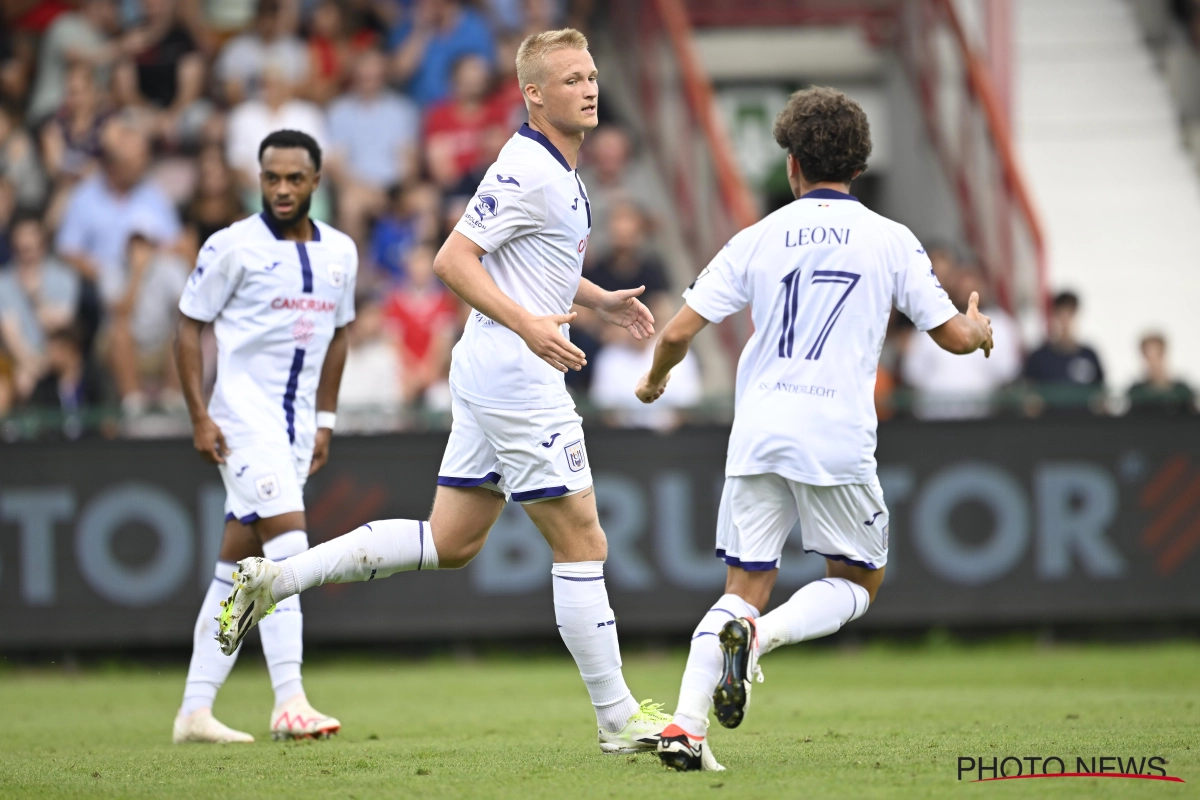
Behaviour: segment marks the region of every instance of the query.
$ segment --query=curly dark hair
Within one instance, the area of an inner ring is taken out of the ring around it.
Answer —
[[[834,182],[849,184],[857,173],[864,171],[872,148],[868,120],[860,106],[840,91],[826,87],[813,87],[793,93],[776,119],[773,132],[775,140],[796,159],[806,183]]]

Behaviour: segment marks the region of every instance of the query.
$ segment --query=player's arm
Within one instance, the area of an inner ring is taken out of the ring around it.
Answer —
[[[611,292],[601,288],[586,278],[581,278],[580,284],[574,299],[574,303],[594,310],[605,321],[626,329],[637,341],[654,335],[654,320],[650,310],[637,298],[646,291],[644,286],[633,289],[620,290]]]
[[[656,346],[651,368],[640,380],[634,394],[644,403],[652,403],[662,395],[669,380],[671,370],[683,361],[695,336],[708,325],[709,322],[686,303],[664,329]]]
[[[337,401],[348,348],[348,343],[345,326],[336,329],[327,350],[320,377],[316,397],[316,405],[318,425],[309,475],[315,474],[328,460],[333,427],[321,426],[323,413],[335,414],[337,409]]]
[[[182,390],[194,428],[194,447],[204,458],[212,463],[225,463],[224,456],[228,451],[222,432],[209,415],[203,400],[202,386],[203,364],[201,345],[201,333],[205,322],[180,314],[175,343],[175,357]]]
[[[436,256],[434,264],[435,274],[468,305],[519,335],[533,353],[561,372],[571,369],[579,370],[586,362],[584,353],[568,341],[561,333],[559,325],[571,323],[576,313],[542,316],[534,316],[501,291],[483,266],[480,258],[488,252],[457,231],[453,231]]]
[[[965,355],[973,352],[978,349],[983,349],[985,357],[989,357],[993,346],[991,323],[989,318],[978,311],[978,293],[973,292],[969,298],[968,311],[964,314],[958,314],[943,324],[927,331],[931,338],[943,349],[954,354]]]

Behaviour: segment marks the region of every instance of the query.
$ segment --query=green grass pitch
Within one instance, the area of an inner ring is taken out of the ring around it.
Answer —
[[[585,691],[571,662],[565,657],[488,656],[474,660],[315,657],[306,667],[306,686],[313,704],[343,721],[343,734],[327,742],[274,743],[267,734],[270,690],[260,656],[247,652],[217,701],[218,718],[259,738],[255,745],[173,746],[168,737],[184,678],[183,666],[88,668],[73,674],[50,669],[0,668],[0,797],[353,798],[761,798],[1056,797],[1167,798],[1200,797],[1200,645],[1178,643],[1140,646],[870,646],[856,650],[796,646],[763,659],[767,682],[757,687],[747,721],[735,732],[714,726],[711,738],[726,773],[669,774],[653,755],[601,756]],[[1044,779],[975,784],[956,780],[957,757],[962,756],[1162,756],[1186,784],[1120,779]],[[685,653],[633,654],[626,656],[626,676],[637,695],[673,703]]]

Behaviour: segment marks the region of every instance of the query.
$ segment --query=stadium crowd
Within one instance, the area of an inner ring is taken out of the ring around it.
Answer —
[[[446,410],[449,356],[466,311],[432,273],[433,254],[465,209],[486,166],[526,117],[513,63],[517,46],[528,32],[567,25],[586,29],[593,3],[582,0],[179,0],[7,0],[0,40],[0,415],[44,410],[67,421],[56,428],[76,437],[99,413],[102,433],[163,431],[137,423],[183,409],[171,352],[178,298],[200,247],[210,234],[259,209],[257,145],[269,131],[290,127],[312,134],[326,152],[323,180],[311,213],[352,235],[360,252],[358,311],[341,396],[352,429],[402,428],[412,409]],[[995,392],[1014,385],[1052,388],[1021,393],[1020,413],[1039,415],[1065,399],[1102,410],[1104,371],[1095,353],[1075,339],[1073,320],[1079,299],[1067,292],[1057,297],[1050,341],[1027,354],[1015,323],[988,299],[983,277],[943,247],[932,252],[938,274],[957,303],[979,290],[1001,345],[991,358],[952,363],[897,317],[889,334],[877,392],[882,417],[908,412],[927,418],[976,416],[997,411]],[[657,193],[645,170],[635,166],[632,137],[608,113],[584,145],[581,170],[595,215],[584,274],[605,289],[646,285],[645,300],[659,318],[669,318],[679,300],[657,249],[657,220],[643,204]],[[664,406],[641,407],[631,388],[650,363],[652,344],[615,336],[583,312],[571,334],[590,359],[587,370],[569,377],[570,389],[616,424],[669,430],[704,396],[699,368],[691,358],[678,368]],[[1132,406],[1192,414],[1196,408],[1190,389],[1169,377],[1161,336],[1142,341],[1148,376],[1127,394]]]

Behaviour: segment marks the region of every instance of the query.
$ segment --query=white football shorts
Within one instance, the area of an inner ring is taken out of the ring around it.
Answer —
[[[749,571],[764,571],[779,568],[784,544],[799,519],[804,551],[872,570],[883,567],[887,562],[889,516],[879,482],[831,486],[816,486],[793,481],[773,473],[726,477],[718,515],[716,555],[728,564]]]
[[[453,394],[452,399],[452,427],[438,477],[438,485],[456,487],[482,487],[501,492],[515,501],[528,504],[578,493],[592,485],[592,479],[580,419],[573,406],[545,409],[521,410],[487,408],[469,402]]]
[[[312,446],[300,447],[276,443],[256,443],[232,449],[226,457],[226,463],[218,466],[227,494],[225,508],[227,521],[235,519],[246,525],[286,513],[304,510],[303,489],[307,479],[312,456]]]

